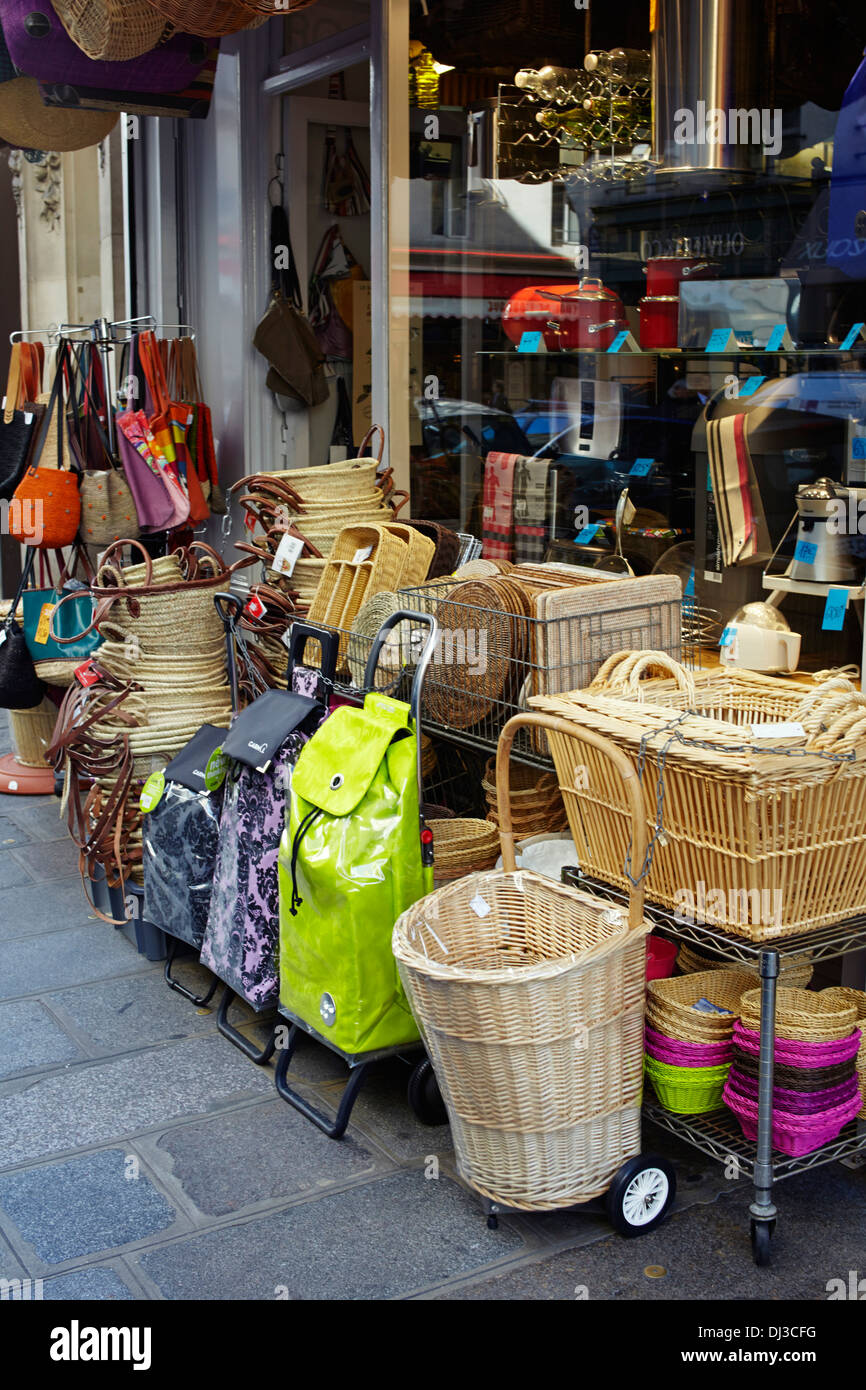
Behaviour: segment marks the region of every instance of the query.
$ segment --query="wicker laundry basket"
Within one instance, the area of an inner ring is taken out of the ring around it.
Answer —
[[[531,706],[611,737],[640,773],[646,820],[653,833],[649,866],[629,848],[631,816],[606,762],[591,748],[579,757],[571,740],[555,735],[549,741],[581,865],[588,876],[627,888],[626,861],[635,877],[645,868],[647,900],[753,941],[772,940],[838,922],[866,910],[866,699],[849,682],[835,680],[812,691],[797,683],[735,670],[688,673],[662,653],[652,653],[645,668],[666,662],[674,677],[644,682],[631,652],[621,654],[630,664],[627,681],[619,679],[613,657],[590,688],[561,696],[531,698]]]
[[[483,1197],[510,1208],[551,1211],[587,1201],[605,1191],[625,1159],[640,1152],[646,933],[640,888],[632,893],[627,914],[606,902],[533,873],[516,870],[509,793],[508,762],[515,734],[523,727],[551,729],[589,745],[624,778],[633,809],[635,844],[642,848],[646,839],[638,786],[627,759],[611,743],[590,731],[534,715],[519,715],[508,722],[499,740],[496,774],[504,870],[472,874],[424,898],[401,916],[394,929],[393,949],[448,1110],[460,1173]]]

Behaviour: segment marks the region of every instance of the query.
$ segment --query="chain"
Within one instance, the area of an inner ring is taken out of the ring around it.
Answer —
[[[658,752],[655,820],[641,871],[636,878],[632,876],[631,865],[633,842],[630,836],[624,866],[624,873],[633,886],[637,888],[651,870],[656,843],[663,848],[668,841],[663,822],[664,799],[665,795],[664,774],[669,751],[675,743],[690,747],[704,748],[715,753],[753,753],[777,756],[819,758],[836,763],[853,762],[856,757],[855,751],[836,754],[822,750],[812,750],[808,748],[765,748],[751,744],[733,745],[720,749],[718,745],[709,741],[683,735],[678,726],[693,713],[687,710],[670,723],[641,736],[637,766],[638,780],[642,790],[650,740],[670,732],[668,740]]]

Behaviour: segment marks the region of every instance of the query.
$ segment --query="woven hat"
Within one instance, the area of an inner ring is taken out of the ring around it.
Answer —
[[[214,37],[225,35],[247,28],[257,27],[280,12],[271,3],[266,13],[257,13],[255,9],[237,0],[147,0],[147,6],[157,12],[164,22],[168,21],[185,31],[199,36]],[[292,12],[302,6],[293,4]]]
[[[37,80],[27,77],[19,77],[0,85],[0,138],[19,148],[63,152],[79,150],[97,144],[108,135],[117,122],[120,113],[46,107],[41,100]]]
[[[52,0],[54,10],[68,35],[87,56],[94,60],[125,61],[138,57],[156,48],[163,37],[169,35],[172,28],[160,13],[142,0]]]

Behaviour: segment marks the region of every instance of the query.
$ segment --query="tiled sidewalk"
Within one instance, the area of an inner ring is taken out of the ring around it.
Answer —
[[[748,1188],[725,1181],[720,1167],[650,1131],[646,1145],[670,1153],[678,1162],[680,1193],[676,1213],[658,1231],[631,1243],[614,1236],[601,1213],[503,1219],[497,1231],[488,1231],[478,1200],[457,1181],[448,1130],[421,1127],[405,1104],[408,1068],[398,1061],[384,1065],[362,1092],[346,1139],[329,1141],[275,1096],[272,1067],[258,1068],[216,1033],[214,1011],[198,1010],[164,985],[161,965],[147,963],[119,932],[90,915],[55,799],[0,797],[0,1278],[42,1277],[45,1299],[571,1298],[824,1298],[827,1280],[857,1268],[866,1276],[866,1174],[831,1166],[789,1181],[779,1188],[780,1223],[770,1270],[755,1270],[747,1242]],[[311,1097],[327,1108],[346,1073],[333,1055],[309,1041],[299,1049],[293,1071]],[[176,967],[185,982],[203,986],[208,975],[190,959]],[[245,1031],[263,1037],[263,1026],[250,1015]],[[644,1274],[653,1265],[666,1270],[660,1279]],[[10,748],[3,721],[0,753]]]

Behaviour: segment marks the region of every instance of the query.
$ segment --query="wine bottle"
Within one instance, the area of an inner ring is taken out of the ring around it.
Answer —
[[[588,53],[584,59],[584,67],[586,71],[615,82],[632,83],[649,81],[651,74],[651,56],[648,51],[616,48],[608,52],[598,50]]]

